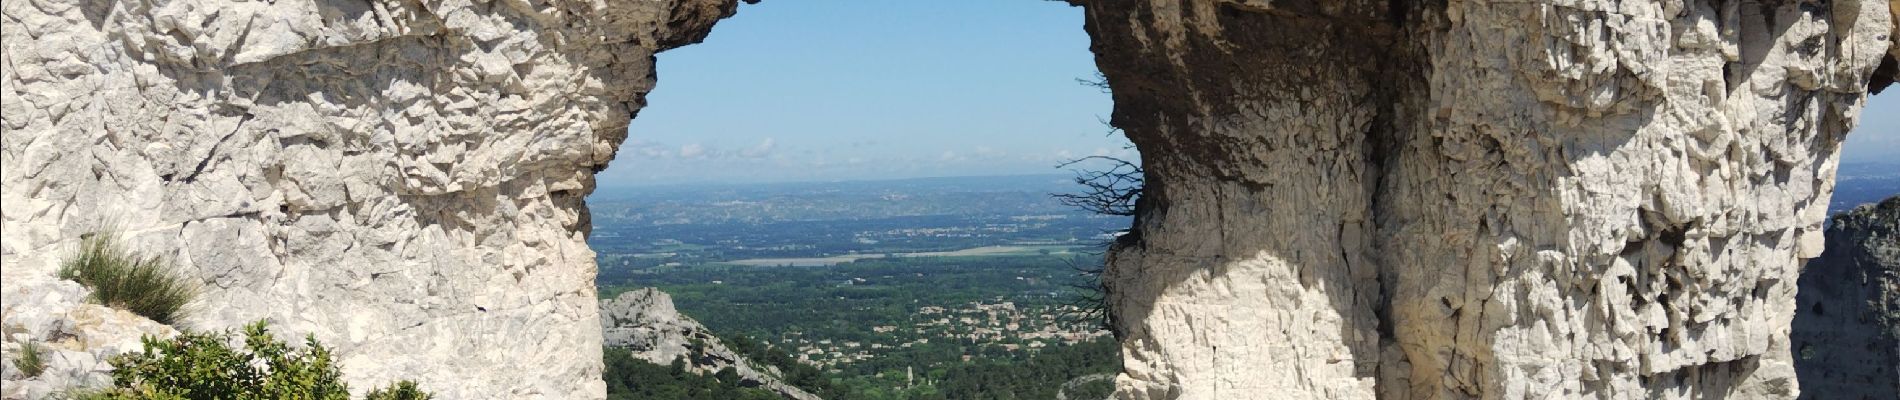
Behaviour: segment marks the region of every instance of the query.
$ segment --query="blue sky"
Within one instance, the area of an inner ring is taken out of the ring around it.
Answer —
[[[1872,96],[1863,110],[1859,125],[1850,133],[1842,151],[1842,163],[1878,162],[1883,163],[1900,163],[1900,84],[1889,87],[1883,94]]]
[[[1107,94],[1074,81],[1096,74],[1080,10],[1059,2],[1018,0],[972,0],[964,1],[771,1],[742,6],[736,16],[720,22],[704,42],[659,54],[658,81],[647,106],[632,123],[628,140],[601,179],[602,185],[873,179],[938,176],[1058,173],[1053,167],[1059,160],[1097,153],[1127,153],[1125,140],[1102,124],[1113,106]]]
[[[1125,140],[1102,124],[1112,107],[1109,95],[1074,81],[1096,74],[1080,10],[1060,2],[1021,0],[967,0],[957,1],[771,1],[741,6],[738,15],[719,23],[704,42],[659,54],[658,84],[632,125],[628,141],[600,180],[604,186],[881,179],[914,177],[1059,173],[1053,166],[1063,160],[1094,154],[1132,157]],[[1842,154],[1845,162],[1900,160],[1900,86],[1894,91],[1873,99]]]

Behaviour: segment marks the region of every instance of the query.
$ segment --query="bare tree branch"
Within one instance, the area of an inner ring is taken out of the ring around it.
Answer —
[[[1133,162],[1109,156],[1089,156],[1061,163],[1056,168],[1074,168],[1074,182],[1083,187],[1082,191],[1075,193],[1057,193],[1051,195],[1064,204],[1101,215],[1132,216],[1136,214],[1136,204],[1142,193],[1145,181],[1144,170]],[[1073,320],[1090,322],[1120,337],[1109,308],[1109,294],[1111,290],[1102,279],[1106,258],[1096,257],[1105,263],[1083,265],[1073,258],[1066,261],[1082,280],[1071,285],[1069,305],[1075,306],[1078,311],[1067,317]],[[1089,161],[1106,161],[1107,169],[1085,169],[1077,166]],[[1114,239],[1100,243],[1099,249],[1107,249]],[[1124,234],[1126,229],[1110,233]]]
[[[1140,197],[1143,186],[1143,171],[1140,166],[1128,161],[1108,156],[1090,156],[1058,164],[1058,168],[1066,168],[1086,161],[1099,160],[1111,163],[1111,167],[1099,170],[1076,170],[1073,180],[1084,188],[1080,193],[1060,193],[1052,195],[1064,204],[1097,214],[1123,216],[1133,216],[1135,212],[1135,202]]]
[[[1077,83],[1084,86],[1096,88],[1103,93],[1112,93],[1111,88],[1104,73],[1096,72],[1092,79],[1076,78],[1075,79]]]

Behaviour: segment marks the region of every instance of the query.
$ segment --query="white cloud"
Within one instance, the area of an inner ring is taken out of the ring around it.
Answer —
[[[1008,156],[1008,152],[999,150],[986,146],[977,146],[974,151],[974,158],[982,160],[996,160],[1004,158]]]
[[[619,153],[635,157],[653,159],[671,158],[673,155],[672,149],[668,146],[663,144],[636,139],[628,141],[621,146]]]
[[[775,146],[775,138],[767,137],[757,144],[744,150],[740,151],[739,156],[747,158],[761,158],[771,154]]]
[[[707,153],[707,149],[702,145],[698,143],[691,143],[681,147],[678,154],[682,158],[703,158]]]

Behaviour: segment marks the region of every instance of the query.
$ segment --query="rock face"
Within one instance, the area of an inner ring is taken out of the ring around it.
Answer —
[[[781,373],[773,367],[759,365],[725,347],[718,337],[694,320],[678,313],[669,295],[654,288],[645,288],[621,294],[615,298],[601,301],[600,306],[603,339],[606,346],[630,351],[634,357],[664,366],[680,359],[686,360],[688,369],[703,374],[713,374],[724,368],[733,367],[746,386],[763,388],[797,400],[817,400],[818,396],[784,383],[780,379]]]
[[[62,341],[64,327],[39,320],[80,306],[80,295],[43,298],[58,260],[84,232],[115,227],[134,249],[174,257],[205,284],[205,295],[180,328],[223,329],[266,318],[288,338],[311,334],[337,350],[343,373],[357,391],[403,377],[446,399],[582,399],[603,397],[593,254],[582,240],[589,225],[583,202],[653,83],[653,52],[702,39],[713,22],[734,12],[736,2],[717,0],[627,1],[198,0],[120,1],[49,0],[0,3],[0,226],[8,350],[25,341]],[[117,347],[83,342],[70,350],[104,357]],[[55,374],[95,368],[80,362]]]
[[[1900,399],[1900,197],[1893,197],[1875,205],[1865,205],[1833,217],[1826,232],[1827,248],[1820,257],[1809,261],[1799,281],[1798,310],[1792,334],[1796,358],[1795,365],[1803,390],[1803,399]]]
[[[1788,335],[1799,261],[1821,253],[1821,228],[1841,139],[1853,126],[1868,89],[1896,79],[1892,1],[1545,0],[1517,1],[1078,0],[1117,106],[1112,119],[1142,151],[1148,184],[1134,230],[1113,251],[1107,278],[1127,371],[1117,379],[1122,398],[1789,398],[1797,392]],[[447,398],[601,398],[598,326],[584,199],[653,84],[653,52],[695,41],[736,6],[732,0],[425,1],[283,0],[274,2],[41,0],[0,2],[0,257],[8,344],[63,340],[64,324],[29,322],[83,308],[76,296],[42,297],[59,255],[84,232],[116,226],[136,248],[175,256],[207,285],[201,308],[183,327],[215,330],[265,318],[291,336],[310,333],[338,349],[345,376],[359,386],[406,377]],[[114,347],[82,345],[68,350],[101,357]]]
[[[1134,231],[1114,247],[1105,278],[1126,361],[1119,396],[1130,399],[1327,398],[1440,399],[1471,398],[1791,398],[1797,391],[1788,338],[1799,265],[1822,250],[1821,228],[1841,140],[1853,126],[1895,29],[1886,1],[1788,2],[1700,1],[1207,1],[1083,0],[1093,47],[1117,105],[1112,119],[1140,148],[1148,179]]]
[[[4,356],[0,361],[0,399],[47,399],[73,387],[103,386],[110,383],[108,357],[122,353],[140,351],[144,336],[169,337],[178,334],[174,329],[126,311],[83,302],[89,291],[75,282],[53,280],[51,276],[8,276],[6,282],[4,308],[0,310],[0,332],[6,340],[0,351]],[[28,376],[14,364],[28,343],[37,346],[45,370],[36,376]]]

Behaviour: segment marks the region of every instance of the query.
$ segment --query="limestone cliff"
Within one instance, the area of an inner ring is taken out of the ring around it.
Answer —
[[[669,295],[654,288],[644,288],[623,293],[613,299],[602,300],[600,306],[604,345],[610,347],[609,351],[628,351],[637,358],[661,365],[668,365],[676,360],[685,360],[689,370],[703,374],[713,374],[724,368],[733,368],[748,387],[760,387],[796,400],[815,400],[820,397],[780,381],[781,372],[771,366],[758,364],[727,348],[717,336],[696,321],[677,312]]]
[[[1084,8],[1094,51],[1117,104],[1112,120],[1139,147],[1148,176],[1134,231],[1114,248],[1106,277],[1127,370],[1118,380],[1122,398],[1789,398],[1797,393],[1788,337],[1800,259],[1817,256],[1839,143],[1854,124],[1868,90],[1896,78],[1892,1],[1583,0],[1461,1],[1073,0]],[[292,337],[309,332],[338,349],[346,378],[361,383],[411,377],[446,398],[600,398],[599,329],[584,199],[653,84],[653,52],[696,41],[736,6],[731,0],[283,0],[274,2],[41,0],[0,2],[0,258],[7,352],[22,342],[64,340],[72,325],[50,321],[93,312],[50,277],[58,256],[84,232],[117,225],[138,248],[175,256],[206,284],[208,294],[184,327],[216,329],[265,318]],[[100,343],[65,348],[97,359],[115,347]],[[102,333],[102,343],[166,327]]]
[[[65,333],[40,315],[80,306],[80,296],[58,296],[59,307],[35,305],[64,253],[87,231],[118,227],[129,244],[145,252],[172,256],[204,282],[205,294],[182,328],[223,329],[266,318],[287,338],[312,334],[338,351],[343,374],[358,389],[404,377],[447,399],[601,399],[600,332],[593,289],[594,256],[582,239],[589,224],[583,199],[623,138],[630,117],[653,84],[653,52],[702,39],[714,21],[735,11],[736,2],[719,0],[624,1],[414,0],[147,1],[39,0],[0,2],[0,256],[8,349],[28,341],[60,341]],[[71,347],[96,359],[116,351],[106,345]]]
[[[1841,140],[1854,125],[1876,66],[1886,57],[1894,26],[1886,1],[1222,1],[1082,0],[1097,60],[1115,97],[1114,125],[1125,130],[1141,152],[1148,180],[1133,233],[1116,245],[1105,277],[1126,363],[1119,396],[1132,399],[1325,398],[1444,399],[1469,398],[1791,398],[1797,391],[1788,338],[1799,265],[1822,251],[1821,229]]]
[[[1799,280],[1798,311],[1792,333],[1796,358],[1795,365],[1803,390],[1803,399],[1900,399],[1900,196],[1876,204],[1865,205],[1833,217],[1826,231],[1827,248],[1820,257],[1809,261]]]

